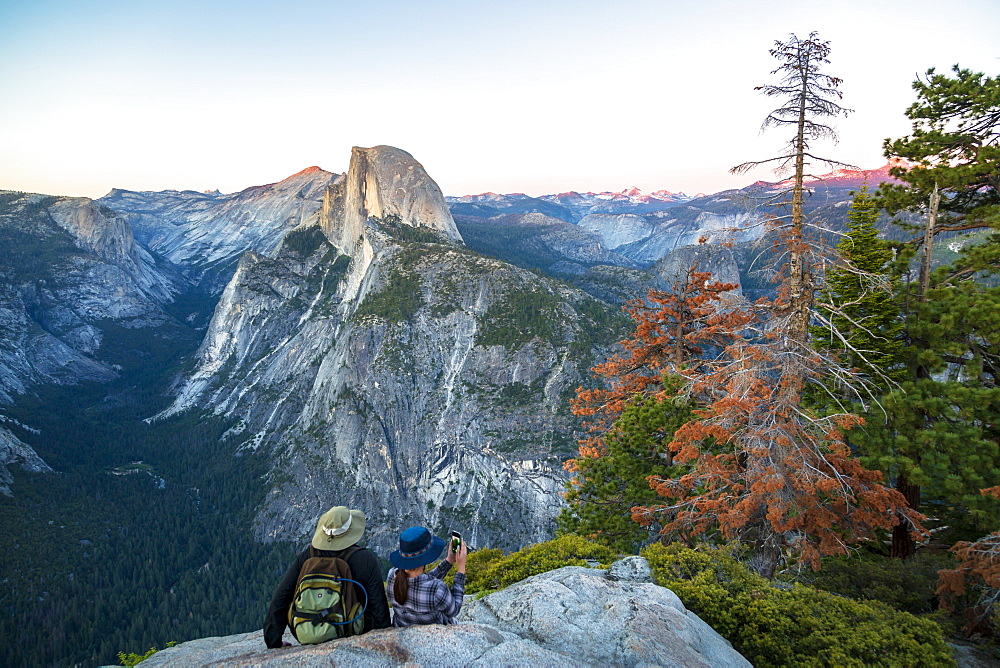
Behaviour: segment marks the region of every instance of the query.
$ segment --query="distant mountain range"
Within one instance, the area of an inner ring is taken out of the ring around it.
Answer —
[[[686,203],[713,198],[719,195],[757,190],[771,192],[791,187],[792,179],[772,182],[758,181],[742,189],[723,191],[714,195],[699,193],[693,196],[661,189],[648,193],[634,187],[615,192],[582,192],[572,191],[534,197],[521,193],[500,194],[489,192],[474,195],[448,196],[446,200],[454,215],[467,215],[480,217],[505,213],[541,213],[569,222],[578,222],[588,214],[605,213],[619,214],[624,213],[648,214],[667,210]],[[830,173],[806,178],[807,186],[817,192],[859,187],[866,183],[874,190],[882,181],[893,180],[889,173],[890,164],[871,170],[838,169]]]
[[[659,191],[571,192],[540,196],[488,193],[447,198],[411,155],[389,146],[353,150],[349,170],[341,175],[312,166],[279,182],[231,193],[182,191],[139,192],[116,189],[97,201],[6,192],[0,196],[0,250],[13,260],[0,268],[0,404],[9,404],[36,384],[113,380],[121,370],[108,351],[123,344],[110,332],[147,330],[160,341],[202,339],[197,355],[175,374],[173,404],[160,419],[191,411],[232,420],[245,446],[273,451],[272,492],[254,520],[258,536],[294,536],[321,511],[329,495],[358,504],[377,498],[386,543],[400,517],[434,526],[461,521],[481,544],[513,546],[547,535],[564,475],[559,464],[572,450],[576,430],[565,401],[623,332],[619,305],[653,287],[663,287],[693,263],[751,291],[759,288],[748,250],[765,232],[758,198],[787,188],[788,182],[765,182],[708,196]],[[843,227],[851,190],[889,178],[886,168],[836,172],[810,181],[809,213],[832,227]],[[4,463],[42,471],[46,465],[24,442],[37,435],[0,426],[0,493],[10,481]],[[213,301],[212,321],[187,304],[194,293]]]
[[[733,266],[714,265],[713,271],[741,275],[744,281],[766,291],[766,282],[751,275],[754,269],[750,247],[766,233],[765,219],[777,211],[771,204],[777,195],[791,187],[791,180],[771,182],[759,181],[744,188],[693,197],[664,190],[646,194],[634,188],[615,193],[565,193],[532,197],[519,193],[503,195],[492,193],[447,198],[457,225],[467,245],[477,251],[562,278],[604,298],[637,294],[648,279],[627,270],[660,274],[655,265],[682,248],[703,243],[733,245]],[[804,207],[812,220],[831,230],[845,230],[847,207],[853,192],[866,183],[874,190],[882,182],[890,179],[888,165],[872,170],[838,170],[829,174],[807,178],[809,193]],[[603,268],[609,265],[619,268],[616,287],[610,286]],[[886,233],[896,233],[886,222]]]
[[[537,197],[532,197],[522,193],[500,194],[490,192],[481,194],[445,198],[454,214],[479,216],[506,213],[541,213],[569,222],[577,222],[590,213],[649,213],[663,210],[692,199],[684,194],[661,190],[650,193],[644,193],[635,187],[618,192],[582,193],[573,191]]]

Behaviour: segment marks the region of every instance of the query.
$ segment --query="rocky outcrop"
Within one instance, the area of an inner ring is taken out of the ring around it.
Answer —
[[[643,241],[651,235],[653,227],[647,219],[641,216],[633,214],[589,214],[579,221],[579,226],[598,235],[601,239],[605,247],[613,250],[625,245]]]
[[[742,294],[739,268],[732,252],[728,247],[715,244],[698,244],[700,245],[685,246],[675,249],[652,266],[651,271],[658,275],[667,286],[672,286],[683,278],[692,267],[699,272],[712,273],[711,280],[733,284],[737,286],[732,292],[736,294]]]
[[[0,495],[11,496],[10,484],[14,481],[9,469],[12,465],[17,465],[24,470],[31,472],[48,472],[52,470],[32,448],[19,440],[5,427],[0,426]]]
[[[345,254],[356,255],[355,247],[361,239],[365,225],[370,218],[398,217],[401,222],[416,227],[425,227],[438,231],[447,238],[458,242],[462,240],[440,189],[423,168],[409,153],[390,146],[377,146],[370,148],[353,147],[349,168],[345,178],[332,185],[325,193],[319,225],[333,244]]]
[[[225,282],[231,277],[232,266],[247,249],[264,255],[273,252],[287,232],[298,227],[316,224],[327,187],[344,177],[315,167],[310,167],[277,183],[247,188],[237,193],[179,191],[139,192],[115,189],[97,202],[125,214],[139,241],[174,264],[183,268],[190,277],[199,281],[208,270],[222,271]],[[229,272],[220,269],[228,266]]]
[[[170,319],[162,307],[180,289],[181,278],[135,243],[130,229],[118,214],[85,198],[63,198],[29,194],[0,192],[0,272],[0,403],[7,403],[35,383],[74,383],[82,381],[106,381],[116,376],[116,370],[96,355],[104,343],[108,323],[130,328],[157,327]]]
[[[671,591],[651,583],[622,578],[622,573],[648,573],[648,564],[638,563],[611,569],[620,576],[613,581],[604,570],[569,567],[538,575],[477,601],[468,598],[455,626],[432,625],[379,630],[360,636],[313,646],[296,646],[274,650],[264,650],[261,632],[191,641],[158,652],[144,662],[148,666],[457,666],[653,666],[743,668],[751,665],[724,639],[683,605]]]
[[[460,613],[459,620],[492,626],[533,641],[548,650],[557,652],[588,666],[626,666],[649,665],[698,666],[718,668],[750,665],[730,644],[696,615],[687,610],[674,593],[649,581],[649,565],[640,557],[632,557],[629,563],[612,564],[613,580],[606,571],[577,567],[567,567],[534,576],[481,599],[468,602]]]

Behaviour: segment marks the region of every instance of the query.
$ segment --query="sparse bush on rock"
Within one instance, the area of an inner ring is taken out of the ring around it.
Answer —
[[[749,571],[723,548],[690,549],[680,545],[653,544],[643,551],[653,570],[657,582],[675,592],[686,606],[732,643],[736,649],[757,666],[946,666],[955,664],[940,627],[934,623],[874,601],[857,601],[798,584],[787,590],[775,587],[767,580]]]
[[[480,594],[501,589],[531,576],[566,566],[587,566],[589,561],[595,561],[605,568],[619,556],[608,547],[588,541],[580,536],[568,534],[553,540],[532,545],[505,556],[498,550],[486,549],[470,554],[467,569],[466,594]]]

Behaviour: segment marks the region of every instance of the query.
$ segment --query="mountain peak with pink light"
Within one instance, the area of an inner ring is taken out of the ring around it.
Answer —
[[[887,163],[881,167],[868,170],[863,169],[841,168],[822,175],[805,175],[804,184],[810,188],[858,188],[867,184],[869,188],[874,189],[882,182],[899,182],[896,178],[892,176],[889,171],[894,165],[891,163]],[[791,187],[795,184],[793,179],[786,179],[776,183],[771,183],[759,181],[752,185],[778,189]]]

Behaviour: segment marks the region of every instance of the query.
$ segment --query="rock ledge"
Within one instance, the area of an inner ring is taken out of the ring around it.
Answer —
[[[373,631],[365,635],[312,646],[296,646],[275,650],[264,650],[261,631],[218,638],[198,639],[158,652],[143,663],[144,668],[156,666],[472,666],[613,666],[743,667],[751,665],[708,625],[686,609],[673,592],[648,581],[649,567],[643,558],[633,557],[615,563],[609,571],[579,567],[566,567],[532,577],[478,600],[468,599],[456,626],[435,625]]]

